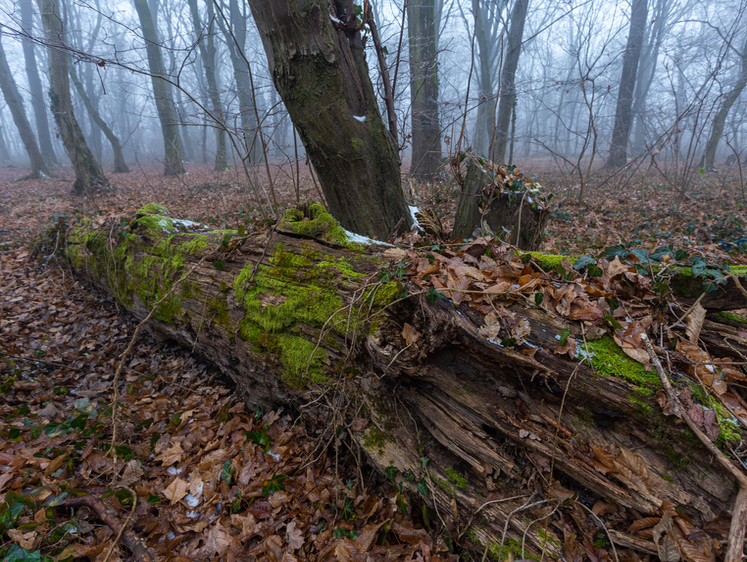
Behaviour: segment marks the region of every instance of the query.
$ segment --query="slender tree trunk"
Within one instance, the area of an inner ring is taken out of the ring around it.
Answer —
[[[208,16],[207,29],[203,30],[198,8],[197,0],[188,0],[194,30],[204,69],[213,117],[218,122],[214,124],[216,136],[215,170],[224,170],[228,168],[226,156],[226,138],[225,123],[215,67],[216,61],[216,50],[213,31],[214,17],[213,0],[206,0]]]
[[[169,95],[166,82],[162,79],[164,75],[162,58],[156,29],[147,0],[132,0],[138,14],[145,43],[157,111],[160,120],[165,150],[164,176],[178,175],[184,173],[178,136],[177,123],[175,119],[172,99]]]
[[[0,162],[7,163],[11,162],[11,158],[9,150],[5,140],[4,128],[1,122],[0,124]]]
[[[252,86],[252,82],[250,78],[248,64],[245,58],[244,50],[246,41],[246,19],[239,8],[238,0],[229,0],[229,12],[228,23],[221,17],[217,20],[225,39],[233,69],[234,79],[236,84],[241,126],[246,153],[242,157],[248,156],[248,164],[255,164],[261,162],[262,156],[262,148],[258,135],[258,123],[256,107],[256,93]]]
[[[361,234],[385,240],[393,232],[410,228],[411,220],[401,185],[399,153],[379,113],[378,103],[370,79],[361,37],[352,0],[346,0],[344,7],[337,3],[335,17],[339,22],[332,22],[327,0],[250,0],[249,4],[264,44],[274,82],[296,127],[319,178],[326,199],[332,213],[346,229]]]
[[[473,11],[475,22],[475,40],[478,46],[479,88],[479,99],[473,144],[473,149],[477,154],[487,155],[490,141],[493,137],[493,132],[495,124],[495,104],[492,99],[493,91],[493,77],[491,59],[491,54],[495,46],[491,47],[485,28],[487,9],[481,6],[481,0],[472,0]]]
[[[22,41],[27,76],[36,125],[40,151],[44,160],[48,167],[59,165],[53,148],[44,94],[36,60],[34,44],[27,40]],[[25,32],[30,34],[33,30],[33,3],[29,1],[19,2],[21,12],[22,26]]]
[[[120,141],[100,115],[98,111],[89,98],[84,88],[77,75],[75,67],[71,64],[69,68],[70,76],[78,94],[82,100],[91,119],[105,135],[111,144],[114,156],[114,173],[129,173],[130,171],[125,161],[122,151]]]
[[[430,179],[441,167],[441,144],[438,99],[439,93],[437,39],[435,4],[434,0],[410,0],[407,7],[409,44],[412,133],[412,162],[410,171],[411,175]]]
[[[495,140],[491,151],[491,159],[497,163],[504,163],[509,135],[509,129],[512,113],[516,102],[515,77],[521,51],[523,33],[529,0],[516,0],[512,13],[510,30],[508,37],[508,46],[501,74],[500,95],[496,126]]]
[[[76,177],[72,192],[77,195],[87,194],[98,188],[106,188],[109,184],[100,166],[89,149],[74,113],[70,93],[68,70],[68,57],[63,40],[63,26],[55,0],[38,0],[48,47],[48,56],[51,109],[66,151],[75,171]]]
[[[626,54],[624,55],[622,72],[618,94],[615,118],[609,157],[606,164],[609,168],[618,168],[627,164],[627,147],[632,120],[632,105],[638,67],[645,31],[648,11],[647,0],[633,0]]]
[[[29,157],[31,170],[30,178],[38,178],[41,173],[50,174],[40,152],[35,138],[24,109],[23,102],[11,73],[1,42],[0,43],[0,88],[5,99]]]
[[[732,107],[744,89],[747,84],[747,37],[741,51],[741,66],[739,76],[733,89],[726,96],[713,121],[710,135],[708,139],[703,157],[701,162],[701,166],[713,171],[716,152],[719,142],[722,138],[726,120],[729,113]]]

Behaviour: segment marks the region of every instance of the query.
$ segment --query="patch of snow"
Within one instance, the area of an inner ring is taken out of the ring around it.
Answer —
[[[181,468],[176,468],[172,466],[169,466],[166,470],[167,474],[174,476],[179,474],[183,471],[182,470]]]
[[[365,115],[361,116],[353,115],[354,118],[358,121],[363,123],[366,121],[366,117]]]
[[[334,22],[339,24],[343,24],[343,23],[340,19],[336,17],[331,14],[330,15],[330,19]]]
[[[207,227],[199,223],[185,219],[172,219],[174,225],[179,226],[186,228],[195,227],[193,228],[198,228],[203,230],[207,230]]]
[[[174,539],[176,535],[172,532],[174,531],[168,531],[167,536],[169,540],[173,540]]]
[[[417,219],[415,215],[415,213],[420,212],[419,208],[415,206],[408,206],[413,222],[413,228],[417,230],[421,230],[421,228]]]
[[[504,347],[501,341],[496,340],[489,338],[488,339],[489,342],[499,346],[500,347]]]
[[[271,453],[267,453],[277,462],[279,462],[281,457],[280,456],[279,454]]]
[[[200,516],[200,512],[190,510],[186,512],[187,517],[192,518],[199,518]]]
[[[344,232],[348,242],[357,243],[368,245],[375,244],[393,247],[393,245],[388,243],[372,239],[359,234],[353,233],[344,229]]]
[[[715,372],[713,365],[705,365],[705,367],[708,371],[712,373]]]
[[[191,494],[187,494],[184,498],[189,507],[194,508],[198,505],[200,501],[198,497],[196,497]]]

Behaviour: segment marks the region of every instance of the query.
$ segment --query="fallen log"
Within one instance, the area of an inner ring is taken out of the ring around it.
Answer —
[[[367,453],[367,458],[421,505],[424,526],[442,528],[455,542],[495,558],[536,556],[569,557],[581,549],[626,548],[648,553],[667,546],[652,540],[651,526],[679,515],[694,532],[687,536],[671,534],[685,552],[708,549],[713,560],[720,547],[713,522],[728,517],[736,496],[735,478],[716,463],[689,429],[665,416],[657,401],[658,378],[622,353],[609,337],[588,343],[596,358],[583,362],[561,352],[569,333],[584,342],[584,325],[517,302],[504,307],[529,327],[523,346],[512,347],[485,335],[483,315],[403,282],[405,250],[350,241],[336,222],[317,204],[288,212],[276,227],[259,232],[213,231],[188,221],[170,218],[164,208],[150,204],[135,215],[81,220],[67,228],[65,253],[74,271],[110,295],[139,320],[145,318],[154,304],[163,299],[147,328],[157,337],[176,341],[216,364],[235,381],[238,393],[249,403],[294,405],[328,439],[349,439]],[[730,338],[728,348],[718,336],[719,324],[712,322],[703,331],[725,357],[747,357],[747,341],[732,327],[723,325]]]

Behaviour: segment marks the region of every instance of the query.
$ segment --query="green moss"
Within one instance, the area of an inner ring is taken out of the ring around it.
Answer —
[[[461,475],[452,467],[446,469],[447,476],[449,481],[456,489],[465,490],[468,488],[468,481]]]
[[[378,285],[367,291],[363,298],[363,302],[366,303],[370,302],[371,297],[373,294],[373,306],[381,308],[387,306],[399,298],[402,293],[403,287],[398,281],[391,281],[382,285]]]
[[[170,213],[164,207],[156,203],[149,203],[140,208],[136,214],[137,218],[147,215],[161,215],[166,216]]]
[[[747,324],[747,318],[741,315],[735,313],[724,311],[720,311],[715,314],[720,317],[738,324]]]
[[[336,219],[329,214],[321,205],[314,203],[309,206],[307,213],[300,209],[293,209],[286,211],[278,228],[286,229],[298,235],[315,238],[331,243],[339,244],[353,251],[362,251],[365,247],[361,244],[350,242],[344,230]]]
[[[392,443],[396,442],[393,436],[385,433],[375,425],[371,425],[367,429],[363,436],[363,444],[367,449],[376,451],[380,455],[384,453],[384,448],[387,443]]]
[[[658,377],[655,372],[647,372],[642,364],[628,357],[617,344],[612,337],[606,335],[599,339],[587,342],[589,359],[598,373],[603,375],[617,377],[639,386],[658,385]]]
[[[550,255],[537,252],[527,252],[519,255],[520,258],[524,255],[531,255],[543,268],[551,270],[560,265],[564,259],[568,259],[572,264],[574,260],[572,258],[560,255]]]

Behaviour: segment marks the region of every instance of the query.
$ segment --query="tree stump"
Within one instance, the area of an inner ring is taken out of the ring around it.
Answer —
[[[527,181],[515,168],[496,165],[486,159],[469,154],[460,164],[460,168],[466,165],[467,172],[461,183],[463,187],[455,219],[452,238],[470,239],[482,235],[494,235],[525,251],[538,251],[549,212],[534,184]]]

